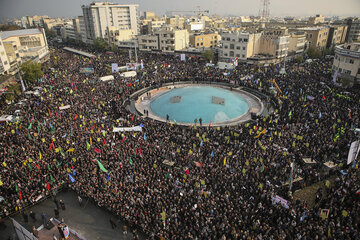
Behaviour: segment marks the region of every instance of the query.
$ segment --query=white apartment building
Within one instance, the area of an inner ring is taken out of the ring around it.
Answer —
[[[245,60],[250,57],[258,53],[259,51],[259,41],[262,33],[235,32],[230,33],[221,33],[221,37],[222,45],[219,52],[219,56],[221,60],[228,60],[233,59],[237,57],[240,60]]]
[[[10,63],[7,56],[4,46],[4,45],[1,38],[0,39],[0,75],[7,74],[8,74],[8,70],[10,69]]]
[[[346,44],[340,45],[335,47],[335,56],[333,64],[333,71],[337,76],[337,78],[343,78],[352,79],[356,81],[360,84],[360,43],[349,43],[351,44]]]
[[[289,41],[288,52],[289,55],[294,55],[301,54],[305,51],[305,47],[307,42],[306,38],[306,34],[303,32],[291,32],[290,35]]]
[[[93,40],[99,37],[104,38],[109,28],[114,27],[120,30],[129,29],[134,31],[135,35],[137,35],[139,30],[138,22],[139,14],[139,5],[135,4],[125,5],[111,3],[105,2],[94,2],[89,5],[83,5],[82,7],[85,26],[86,36],[86,40]]]
[[[28,60],[32,60],[38,62],[43,62],[47,60],[50,55],[44,29],[35,28],[33,29],[26,29],[22,30],[8,31],[0,32],[0,37],[2,40],[2,44],[4,47],[7,57],[9,61],[10,67],[9,73],[15,73],[18,69],[18,65]]]
[[[186,48],[189,46],[189,33],[186,29],[184,30],[178,30],[174,29],[171,27],[168,27],[160,29],[155,33],[159,35],[159,42],[160,50],[166,52],[172,52]]]
[[[186,48],[189,46],[189,34],[187,30],[183,30],[175,29],[171,27],[165,27],[167,28],[158,29],[154,34],[148,35],[142,35],[138,36],[138,42],[139,50],[144,51],[153,51],[172,52]]]

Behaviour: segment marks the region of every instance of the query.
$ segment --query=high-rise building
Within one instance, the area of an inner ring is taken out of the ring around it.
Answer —
[[[139,5],[135,4],[124,5],[116,4],[105,2],[94,2],[89,5],[83,5],[82,7],[85,26],[87,40],[93,40],[97,38],[105,38],[106,33],[108,32],[109,28],[115,28],[119,30],[132,30],[137,36],[139,29],[138,23],[139,13]]]
[[[346,23],[348,27],[346,37],[346,42],[355,42],[360,41],[360,18],[350,18],[346,20]]]

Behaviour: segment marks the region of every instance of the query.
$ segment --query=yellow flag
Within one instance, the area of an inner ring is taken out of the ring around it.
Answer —
[[[42,155],[40,151],[39,152],[39,159],[42,160]]]
[[[226,156],[224,159],[224,165],[226,165]]]
[[[3,161],[3,166],[6,167],[8,165],[4,162]]]
[[[0,187],[1,185],[2,187],[3,183],[0,179]]]

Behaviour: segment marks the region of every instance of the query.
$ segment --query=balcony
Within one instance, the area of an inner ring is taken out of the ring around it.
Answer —
[[[342,55],[342,56],[351,57],[355,58],[360,59],[360,52],[353,51],[348,49],[344,49],[343,46],[345,45],[339,45],[341,46],[336,46],[335,49],[335,54]]]

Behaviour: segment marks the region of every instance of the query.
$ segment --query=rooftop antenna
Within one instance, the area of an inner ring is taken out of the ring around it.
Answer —
[[[270,14],[270,7],[269,9],[270,4],[270,0],[261,0],[261,6],[259,12],[259,16],[264,19],[265,19],[269,18]]]

